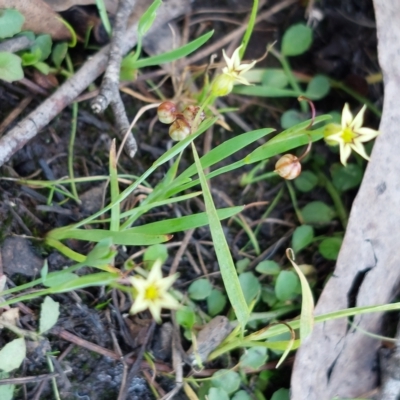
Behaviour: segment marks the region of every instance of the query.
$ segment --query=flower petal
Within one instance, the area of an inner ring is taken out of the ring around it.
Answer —
[[[222,52],[229,72],[230,71],[233,70],[234,66],[233,60],[227,56],[225,51],[223,48]]]
[[[153,317],[156,322],[159,323],[161,322],[161,310],[162,306],[158,303],[160,302],[151,302],[149,305],[149,310]]]
[[[231,59],[234,71],[235,69],[236,71],[238,67],[239,68],[241,62],[239,53],[241,48],[242,48],[242,45],[235,49],[235,50],[232,55]]]
[[[164,308],[173,309],[177,309],[181,307],[180,303],[170,294],[169,293],[165,293],[163,297],[162,303],[162,307]]]
[[[341,125],[343,130],[347,127],[352,123],[353,117],[352,113],[350,111],[348,103],[345,103],[342,113]]]
[[[252,84],[245,78],[241,76],[237,76],[235,79],[235,82],[240,83],[244,85],[252,86],[254,84]]]
[[[344,141],[342,137],[342,131],[339,132],[328,136],[329,140],[330,141],[337,142],[339,144],[344,144]]]
[[[153,264],[149,273],[147,280],[147,282],[156,282],[162,279],[162,270],[161,272],[162,263],[161,259],[157,259]]]
[[[237,67],[235,69],[236,72],[240,73],[244,73],[248,71],[252,68],[253,68],[257,61],[253,61],[252,63],[248,64],[241,64]]]
[[[177,279],[178,278],[178,274],[174,274],[174,275],[169,276],[162,279],[157,282],[157,285],[160,291],[165,292],[170,288]]]
[[[370,160],[370,157],[366,154],[364,146],[359,141],[355,141],[354,144],[352,144],[350,145],[352,149],[356,152],[361,156],[367,160]]]
[[[143,311],[148,308],[149,304],[143,299],[141,299],[138,297],[137,297],[134,302],[130,309],[130,314],[135,314],[140,312]]]
[[[351,148],[350,146],[343,143],[340,143],[340,159],[341,163],[345,166],[347,165],[347,161],[351,153]]]
[[[354,130],[354,131],[361,136],[356,139],[359,140],[361,142],[365,142],[373,139],[379,135],[380,133],[379,131],[368,128],[362,127],[359,128]]]
[[[366,110],[366,105],[364,105],[360,111],[358,113],[351,123],[350,126],[353,130],[357,130],[357,129],[361,128],[361,127],[363,123],[365,110]]]
[[[146,280],[139,276],[129,278],[132,285],[138,292],[143,291],[146,286]]]

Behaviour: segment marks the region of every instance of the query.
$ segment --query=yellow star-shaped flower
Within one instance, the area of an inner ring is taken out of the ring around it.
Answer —
[[[161,269],[162,263],[158,258],[154,263],[147,279],[137,276],[131,278],[131,283],[137,293],[134,302],[129,312],[133,315],[148,308],[156,322],[161,322],[161,308],[176,309],[181,306],[178,302],[168,291],[177,278],[177,274],[163,278]]]
[[[339,144],[340,148],[340,161],[345,167],[352,150],[353,150],[359,154],[364,158],[368,160],[371,158],[366,154],[365,149],[362,143],[372,140],[380,134],[380,132],[366,127],[362,127],[366,106],[364,106],[354,118],[349,108],[349,106],[346,102],[342,112],[341,127],[338,124],[335,130],[332,123],[328,125],[327,132],[329,132],[325,138],[328,144]]]
[[[246,85],[251,85],[246,78],[243,77],[242,74],[253,68],[257,61],[253,61],[252,63],[248,64],[241,64],[239,53],[242,46],[239,46],[234,52],[230,59],[226,54],[224,49],[223,52],[223,56],[227,65],[222,70],[222,74],[218,75],[215,79],[213,83],[211,88],[212,92],[215,96],[224,96],[228,94],[232,91],[233,87],[236,82]]]

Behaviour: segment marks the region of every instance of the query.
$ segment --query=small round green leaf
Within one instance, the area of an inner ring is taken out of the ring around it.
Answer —
[[[22,79],[24,76],[23,70],[21,64],[21,58],[11,53],[7,52],[0,52],[0,79],[5,80],[3,81],[11,82]]]
[[[47,331],[53,327],[57,322],[59,315],[59,303],[54,301],[50,296],[46,296],[41,306],[40,318],[39,329],[39,333],[41,334]]]
[[[240,284],[245,298],[248,305],[249,304],[257,297],[261,290],[261,285],[256,276],[251,272],[245,272],[241,274],[240,273],[239,278]]]
[[[68,44],[65,42],[64,42],[56,44],[53,48],[52,55],[51,57],[52,61],[58,69],[65,58],[65,57],[68,51]]]
[[[285,301],[290,299],[296,296],[298,292],[299,285],[300,285],[299,279],[296,273],[292,271],[281,271],[281,273],[279,274],[275,284],[275,293],[277,298],[281,301]]]
[[[261,297],[262,301],[270,307],[277,303],[277,298],[275,292],[273,288],[269,286],[263,286],[262,288]]]
[[[282,45],[281,52],[286,56],[296,56],[302,54],[309,49],[312,43],[312,30],[304,24],[300,23],[290,27],[285,33],[282,40]]]
[[[6,372],[10,372],[15,369],[19,367],[22,363],[26,355],[26,347],[24,338],[19,338],[13,340],[5,345],[0,351],[0,370]]]
[[[212,387],[223,389],[226,393],[230,394],[236,392],[238,389],[241,381],[240,376],[237,372],[225,369],[221,369],[212,375],[211,381]]]
[[[252,400],[252,398],[245,390],[241,390],[237,392],[236,392],[232,398],[232,400]]]
[[[263,74],[262,77],[262,81],[261,81],[263,86],[266,86],[278,88],[285,88],[288,84],[288,79],[286,74],[283,69],[267,68]]]
[[[23,15],[18,11],[14,9],[5,9],[0,11],[0,39],[4,38],[11,37],[20,32],[25,19]]]
[[[294,180],[294,184],[297,189],[302,192],[308,192],[315,188],[318,182],[318,178],[313,172],[309,171],[303,171],[299,176],[299,177]]]
[[[214,289],[213,288],[210,295],[206,298],[207,302],[208,312],[210,316],[215,316],[219,314],[225,307],[227,302],[227,298],[220,290]]]
[[[176,311],[176,315],[177,323],[184,328],[191,330],[194,325],[196,321],[196,315],[194,311],[189,307],[182,307]]]
[[[156,245],[152,245],[147,248],[144,254],[143,260],[146,261],[154,261],[158,259],[161,259],[163,264],[167,259],[168,257],[168,251],[167,247],[163,244],[154,244]]]
[[[32,52],[35,52],[36,49],[39,49],[40,53],[40,56],[39,61],[43,61],[47,59],[51,52],[52,46],[52,40],[50,35],[47,34],[37,35],[34,45],[32,47]]]
[[[207,396],[208,400],[229,400],[229,397],[226,391],[222,388],[211,387],[209,391]]]
[[[316,75],[308,84],[305,95],[308,98],[312,100],[319,100],[323,98],[329,93],[330,89],[330,84],[328,78],[322,75]]]
[[[244,368],[250,368],[256,370],[265,364],[268,357],[267,352],[267,347],[253,347],[249,349],[241,356],[240,361],[240,366]]]
[[[278,275],[281,269],[279,265],[279,264],[272,260],[264,260],[257,265],[255,269],[261,274],[270,275]]]
[[[331,172],[333,185],[339,190],[343,192],[354,188],[359,186],[361,182],[363,175],[363,170],[359,165],[355,164],[349,164],[345,167],[340,164],[333,164]]]
[[[250,263],[250,259],[246,258],[245,258],[238,260],[236,263],[236,269],[239,274],[245,271],[249,265]]]
[[[280,120],[281,126],[284,129],[288,129],[308,119],[304,114],[296,110],[292,109],[288,110],[283,113]]]
[[[342,237],[334,237],[325,239],[320,243],[319,247],[319,251],[323,257],[329,260],[336,260],[338,256],[338,254],[340,250],[343,239]]]
[[[15,385],[1,385],[0,388],[0,398],[3,400],[13,400],[14,396],[13,397],[14,393]]]
[[[188,293],[190,298],[194,300],[203,300],[207,298],[211,293],[212,287],[210,283],[207,279],[198,279],[191,284],[188,289]]]
[[[288,389],[281,388],[275,392],[274,393],[271,398],[271,400],[290,400],[290,394]]]
[[[314,230],[311,226],[307,225],[303,225],[298,227],[297,227],[294,232],[292,238],[292,248],[295,254],[301,250],[309,245],[312,241],[314,237]]]
[[[335,211],[330,207],[324,203],[320,201],[315,201],[307,204],[301,211],[303,217],[304,223],[312,225],[325,225],[329,223],[335,216]]]

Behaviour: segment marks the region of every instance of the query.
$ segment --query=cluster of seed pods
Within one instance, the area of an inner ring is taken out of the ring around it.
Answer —
[[[171,124],[169,130],[169,134],[173,140],[180,141],[184,139],[192,133],[193,128],[193,124],[198,113],[201,108],[191,105],[187,106],[182,112],[179,112],[177,107],[175,103],[170,101],[164,101],[158,106],[157,113],[159,121],[166,124]],[[204,120],[205,116],[204,112],[201,112],[200,116],[197,119],[198,123]]]

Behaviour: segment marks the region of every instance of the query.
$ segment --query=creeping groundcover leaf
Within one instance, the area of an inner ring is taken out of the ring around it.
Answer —
[[[292,298],[298,294],[299,284],[299,280],[296,274],[292,271],[281,271],[276,281],[275,288],[275,293],[277,298],[282,301],[286,301]]]
[[[3,400],[12,400],[13,398],[14,391],[15,385],[0,385],[0,399]],[[4,379],[9,378],[9,374],[2,372],[0,372],[0,380]]]
[[[332,237],[334,238],[329,238],[325,239],[320,243],[319,247],[319,251],[325,259],[332,260],[336,260],[338,256],[343,239],[342,237]]]
[[[324,225],[329,223],[335,216],[335,211],[330,207],[324,203],[320,201],[315,201],[307,204],[301,211],[302,216],[305,223],[312,225]]]
[[[22,338],[18,338],[6,344],[0,351],[0,370],[6,372],[10,372],[15,369],[19,367],[22,363],[25,357],[26,353],[26,349],[25,340]]]
[[[314,231],[312,227],[308,225],[303,225],[301,226],[296,228],[293,234],[292,241],[292,247],[294,252],[297,253],[301,250],[309,245],[312,241],[314,237]]]
[[[312,41],[312,30],[307,26],[301,23],[299,23],[290,27],[285,33],[282,40],[282,45],[281,52],[286,56],[296,56],[302,54],[310,48]]]
[[[11,53],[7,52],[0,52],[0,79],[4,80],[8,82],[11,82],[22,79],[24,76],[23,70],[21,64],[21,58]]]
[[[40,334],[45,332],[52,328],[56,323],[58,319],[59,315],[59,303],[54,301],[50,296],[46,296],[43,303],[42,302],[40,317],[39,332]]]
[[[212,287],[210,283],[207,279],[199,279],[195,281],[189,286],[188,293],[190,298],[194,300],[202,300],[208,297],[211,293]]]
[[[230,394],[238,390],[241,380],[240,376],[237,372],[225,369],[220,369],[212,376],[211,381],[212,386],[218,388],[222,389],[229,394]]]
[[[6,9],[4,10],[0,10],[0,39],[11,37],[20,32],[25,19],[23,15],[18,11],[14,9]]]

